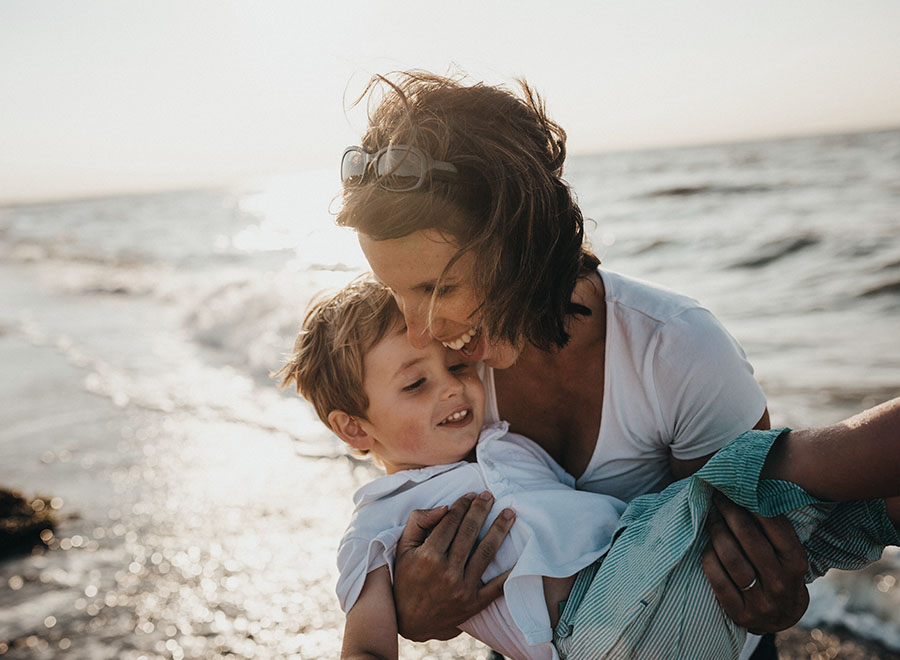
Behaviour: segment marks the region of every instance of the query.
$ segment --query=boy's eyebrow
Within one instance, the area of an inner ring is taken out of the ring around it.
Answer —
[[[395,370],[394,375],[395,378],[401,374],[408,369],[414,366],[418,363],[424,360],[424,356],[419,356],[411,359],[407,361],[402,364]]]

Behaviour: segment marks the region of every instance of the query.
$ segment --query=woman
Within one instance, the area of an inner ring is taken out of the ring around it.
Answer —
[[[414,72],[375,78],[367,91],[382,90],[361,146],[348,148],[342,160],[343,206],[337,221],[358,231],[361,246],[376,276],[391,288],[405,318],[410,342],[419,347],[432,337],[487,366],[488,420],[505,419],[513,431],[534,439],[578,480],[577,487],[629,500],[696,471],[719,447],[749,428],[769,428],[765,400],[741,349],[710,313],[688,298],[603,270],[585,244],[582,215],[561,175],[565,156],[565,132],[547,117],[540,99],[522,82],[522,98],[504,89]],[[413,640],[449,638],[457,626],[500,594],[503,576],[482,586],[480,577],[511,522],[497,519],[481,542],[476,540],[490,502],[457,503],[446,516],[424,511],[411,518],[397,553],[395,591],[401,634]],[[722,606],[735,621],[753,631],[775,631],[797,622],[809,599],[801,580],[806,568],[805,554],[786,520],[755,518],[725,500],[708,528],[713,542],[704,557],[704,570]]]

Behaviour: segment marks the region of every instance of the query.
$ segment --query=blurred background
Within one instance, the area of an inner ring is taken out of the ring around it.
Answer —
[[[34,551],[0,557],[0,656],[14,658],[321,658],[338,656],[343,619],[333,592],[336,551],[355,489],[378,473],[349,457],[299,397],[278,391],[269,376],[288,354],[308,300],[320,289],[339,287],[366,268],[353,234],[334,226],[340,154],[365,128],[365,107],[351,107],[372,74],[416,67],[506,85],[523,76],[546,98],[549,112],[569,133],[567,176],[590,223],[591,243],[607,267],[692,295],[709,307],[744,346],[768,397],[773,426],[827,424],[900,393],[900,5],[890,0],[771,2],[458,2],[451,4],[351,0],[326,6],[289,2],[56,2],[0,0],[0,487],[18,491],[57,523]],[[812,605],[800,626],[781,637],[782,658],[900,658],[900,554],[891,550],[865,573],[834,573],[812,586]],[[404,646],[402,658],[478,658],[487,650],[468,639]]]

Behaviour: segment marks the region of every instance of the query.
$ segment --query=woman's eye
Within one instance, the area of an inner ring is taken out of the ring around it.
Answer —
[[[438,297],[443,297],[452,293],[456,287],[455,285],[444,285],[438,288],[433,285],[426,285],[422,287],[425,294],[430,296],[435,295]]]
[[[404,391],[413,391],[417,389],[422,386],[425,382],[425,378],[420,378],[413,383],[403,388]]]

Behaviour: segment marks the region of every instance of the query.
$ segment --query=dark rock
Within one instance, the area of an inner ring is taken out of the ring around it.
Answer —
[[[14,555],[28,553],[36,546],[46,546],[46,540],[50,539],[57,522],[50,503],[50,498],[37,496],[29,501],[17,491],[0,488],[0,559]],[[48,529],[52,534],[41,534]]]

